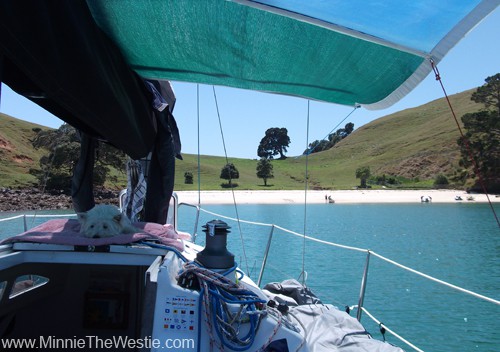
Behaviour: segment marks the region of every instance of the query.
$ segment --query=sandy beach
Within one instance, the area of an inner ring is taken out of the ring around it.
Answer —
[[[331,191],[308,191],[306,196],[304,190],[270,191],[252,191],[234,190],[234,197],[237,204],[303,204],[307,198],[307,203],[326,203],[325,196],[330,196],[334,200],[336,204],[359,203],[421,203],[421,196],[430,197],[432,203],[454,203],[461,202],[465,203],[482,202],[487,202],[487,197],[483,194],[468,194],[461,190],[353,190]],[[199,193],[196,191],[178,191],[179,202],[194,204],[198,204],[198,199],[202,205],[204,204],[233,204],[233,193],[230,191],[203,191]],[[489,195],[490,200],[496,203],[500,202],[500,198],[493,195]],[[455,196],[460,196],[463,200],[456,200]],[[468,197],[473,197],[473,200],[468,200]]]

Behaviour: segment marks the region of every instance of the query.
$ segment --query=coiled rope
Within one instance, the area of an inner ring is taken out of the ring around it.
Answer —
[[[204,308],[205,314],[204,318],[209,336],[211,349],[215,346],[221,351],[226,347],[235,351],[245,351],[251,348],[256,348],[253,344],[261,322],[262,317],[267,315],[269,309],[264,309],[266,301],[262,299],[255,294],[238,283],[239,279],[234,282],[226,276],[236,270],[236,264],[225,272],[221,273],[202,267],[197,262],[186,262],[178,276],[178,280],[195,276],[200,286],[200,296],[204,298],[199,302]],[[278,323],[271,335],[259,350],[264,350],[271,341],[279,328]],[[249,324],[248,333],[241,333],[242,324]],[[201,308],[198,313],[201,315]],[[218,339],[214,338],[217,334]]]

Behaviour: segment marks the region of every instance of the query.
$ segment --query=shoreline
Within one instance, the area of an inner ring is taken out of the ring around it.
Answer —
[[[334,191],[316,190],[310,190],[305,194],[304,190],[234,190],[234,198],[237,204],[266,204],[270,205],[297,204],[326,204],[325,196],[330,196],[336,204],[410,204],[421,203],[421,196],[431,197],[431,203],[488,203],[488,198],[483,194],[469,194],[462,190],[402,190],[380,189],[374,190],[369,189],[365,190],[338,190]],[[73,209],[71,197],[60,192],[50,193],[43,193],[37,189],[0,189],[0,212],[64,209]],[[197,205],[200,198],[200,205],[234,204],[233,193],[229,190],[213,190],[209,191],[175,191],[180,202]],[[94,197],[96,204],[112,204],[118,206],[118,191],[101,191],[95,191]],[[500,195],[488,195],[491,203],[500,203]],[[463,199],[459,201],[455,200],[456,195]],[[466,199],[473,196],[473,201]]]
[[[488,201],[486,194],[469,194],[462,190],[369,190],[349,190],[327,191],[323,190],[319,191],[315,190],[309,191],[305,194],[304,190],[281,190],[277,191],[271,190],[256,191],[238,190],[234,190],[234,198],[237,204],[303,204],[307,201],[310,204],[321,204],[328,203],[324,196],[330,196],[335,202],[335,204],[357,204],[380,203],[421,203],[421,197],[429,197],[432,203],[487,203]],[[196,205],[199,199],[201,204],[233,204],[233,192],[228,191],[179,191],[174,193],[176,193],[180,202]],[[500,198],[495,195],[489,195],[489,198],[492,203],[500,203]],[[460,196],[463,200],[456,200],[455,196]],[[473,197],[473,200],[468,200],[467,197]]]

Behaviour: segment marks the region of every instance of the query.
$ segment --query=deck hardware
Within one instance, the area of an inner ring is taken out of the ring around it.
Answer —
[[[229,233],[230,226],[222,220],[213,220],[204,225],[203,227],[206,234],[206,244],[205,249],[198,253],[196,259],[199,262],[207,268],[219,269],[232,268],[235,264],[234,255],[227,250],[227,234]]]

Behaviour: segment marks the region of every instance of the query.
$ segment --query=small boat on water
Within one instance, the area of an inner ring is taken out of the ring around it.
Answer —
[[[256,283],[238,267],[226,245],[227,223],[217,219],[202,226],[207,239],[204,248],[190,240],[190,236],[177,228],[176,218],[178,203],[173,191],[175,157],[180,155],[180,139],[174,117],[175,96],[169,81],[187,81],[292,95],[344,105],[380,108],[393,104],[431,73],[454,44],[499,5],[497,0],[459,1],[454,11],[441,11],[434,1],[401,2],[385,8],[377,2],[353,1],[342,7],[324,2],[248,1],[112,1],[88,0],[27,2],[17,0],[0,2],[0,79],[8,86],[81,131],[81,156],[75,168],[72,197],[76,213],[90,210],[95,204],[92,195],[92,173],[97,141],[105,141],[122,150],[144,170],[145,178],[135,178],[123,196],[122,211],[135,220],[139,206],[144,214],[135,224],[141,231],[107,238],[84,238],[77,219],[53,219],[4,240],[0,246],[0,342],[3,348],[37,349],[124,350],[156,351],[170,349],[181,351],[402,351],[399,347],[372,338],[360,322],[362,313],[372,316],[363,306],[371,250],[366,252],[367,258],[358,303],[344,310],[322,301],[301,282],[291,279],[262,286],[259,278]],[[381,330],[390,332],[410,348],[421,350],[378,321]],[[431,23],[435,36],[425,36]],[[149,155],[147,166],[138,161]],[[474,294],[493,303],[498,301]]]

